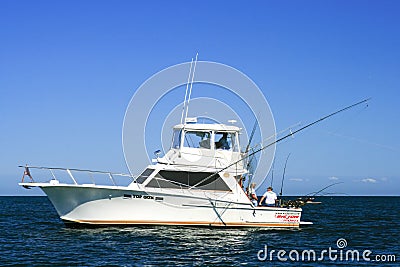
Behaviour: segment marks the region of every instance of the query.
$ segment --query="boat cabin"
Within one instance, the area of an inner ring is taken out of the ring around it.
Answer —
[[[223,168],[234,162],[238,161],[241,157],[239,141],[239,134],[240,128],[236,126],[220,124],[180,124],[173,127],[173,135],[171,149],[166,153],[164,157],[157,159],[158,163],[163,164],[172,164],[190,167],[192,169],[197,167],[204,168],[212,168],[216,169]],[[234,166],[241,169],[243,164],[239,163],[240,166]]]
[[[247,172],[243,167],[243,163],[241,157],[239,142],[239,134],[240,128],[235,126],[220,124],[180,124],[173,127],[173,135],[171,149],[166,153],[164,157],[157,158],[157,164],[149,166],[136,180],[137,183],[147,187],[177,189],[189,189],[194,188],[202,190],[225,191],[231,191],[237,178]],[[228,178],[233,178],[230,182]],[[219,172],[222,168],[223,172]]]

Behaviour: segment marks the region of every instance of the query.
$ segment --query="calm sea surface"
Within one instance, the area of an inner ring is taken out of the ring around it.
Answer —
[[[366,265],[381,266],[400,266],[400,197],[319,197],[320,205],[308,205],[303,208],[303,220],[315,222],[313,226],[305,227],[298,230],[234,229],[182,227],[131,227],[77,228],[66,227],[58,217],[54,209],[46,197],[0,197],[0,266],[24,265],[29,266],[169,266],[199,266],[203,265],[224,266],[278,266],[290,264],[294,266],[335,266],[339,265],[354,266]],[[316,262],[309,261],[304,250],[316,252]],[[392,260],[394,254],[397,262],[381,262],[373,261],[377,254],[381,259]],[[357,250],[360,254],[360,261],[353,260],[349,252]],[[368,255],[370,262],[363,260],[362,253],[366,250],[373,251]],[[337,251],[331,251],[331,257],[326,253],[321,256],[322,251],[331,249]],[[296,253],[299,253],[299,261],[292,261],[289,256],[296,260]],[[277,250],[283,250],[285,254],[278,255]],[[345,261],[347,252],[350,261]],[[302,261],[302,252],[305,257]]]

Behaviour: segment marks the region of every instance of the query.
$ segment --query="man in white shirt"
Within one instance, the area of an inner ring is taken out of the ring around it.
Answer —
[[[275,206],[277,198],[277,196],[275,192],[274,194],[272,187],[268,187],[267,191],[264,194],[261,199],[259,203],[260,206],[262,206],[262,203],[265,198],[266,198],[266,200],[265,202],[267,206]]]

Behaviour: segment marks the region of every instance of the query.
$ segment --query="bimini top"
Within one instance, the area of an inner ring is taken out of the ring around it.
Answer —
[[[173,129],[176,130],[182,129],[184,128],[188,130],[195,130],[214,131],[239,132],[240,128],[236,126],[231,125],[219,124],[202,124],[194,123],[190,123],[188,124],[179,124],[174,126]]]

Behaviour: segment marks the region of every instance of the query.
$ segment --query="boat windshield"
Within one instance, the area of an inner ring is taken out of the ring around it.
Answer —
[[[210,149],[211,147],[211,132],[199,131],[187,131],[185,134],[183,147],[196,148],[201,148]]]
[[[181,129],[176,129],[178,130],[174,130],[173,135],[172,148],[179,149],[180,147],[182,131]]]
[[[175,149],[179,149],[183,144],[183,147],[191,148],[214,149],[229,150],[235,152],[239,151],[237,136],[237,132],[231,132],[215,131],[217,132],[202,130],[189,130],[185,131],[182,129],[175,129],[173,133],[172,148]],[[212,137],[214,133],[214,139]]]

